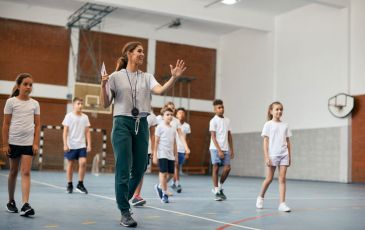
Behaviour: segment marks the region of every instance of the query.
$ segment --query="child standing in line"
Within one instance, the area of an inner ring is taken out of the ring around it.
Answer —
[[[154,150],[155,140],[155,128],[157,125],[157,120],[155,115],[152,110],[151,112],[147,117],[147,121],[149,129],[149,133],[150,139],[149,137],[148,154],[148,159],[145,170],[147,170],[147,168],[150,163],[152,152],[153,148]],[[140,196],[142,188],[143,182],[143,177],[140,183],[136,189],[131,202],[133,206],[143,206],[145,203],[146,205],[146,200],[145,200]]]
[[[173,180],[171,184],[171,188],[177,191],[177,193],[181,193],[182,192],[182,188],[180,182],[180,172],[185,161],[185,160],[189,158],[190,153],[186,153],[184,145],[180,138],[176,139],[177,144],[178,160],[178,164],[176,164]],[[176,114],[176,118],[177,118],[183,135],[183,139],[187,142],[188,138],[188,136],[191,132],[191,129],[189,124],[185,122],[186,112],[184,108],[180,107],[179,109],[178,107]]]
[[[79,181],[77,185],[76,190],[81,193],[87,194],[88,192],[83,183],[84,177],[85,177],[86,167],[87,152],[91,152],[91,145],[90,124],[88,116],[82,112],[83,100],[79,98],[75,97],[73,100],[73,112],[67,113],[62,123],[64,127],[63,132],[64,157],[68,160],[66,174],[68,184],[66,189],[67,193],[73,193],[73,185],[72,181],[73,173],[73,166],[75,161],[78,160],[79,166]],[[86,136],[86,142],[84,141]]]
[[[10,167],[8,182],[9,201],[7,204],[7,212],[16,213],[18,212],[14,198],[17,176],[20,165],[21,171],[22,199],[23,206],[20,211],[20,216],[28,216],[36,214],[34,210],[29,204],[30,186],[31,185],[30,174],[33,156],[37,154],[39,149],[40,119],[40,107],[38,102],[30,97],[30,93],[32,92],[33,80],[32,76],[27,73],[23,73],[18,76],[11,97],[7,99],[4,110],[4,116],[2,133],[3,137],[3,153],[9,157]]]
[[[153,153],[153,163],[159,166],[159,180],[160,184],[155,184],[155,189],[162,203],[169,203],[168,197],[167,190],[168,177],[173,175],[175,166],[177,157],[176,140],[176,128],[170,124],[173,118],[173,111],[169,108],[165,108],[162,112],[163,117],[163,121],[157,127],[155,131],[155,147]]]
[[[268,120],[265,124],[261,135],[264,139],[263,146],[264,153],[265,163],[267,167],[267,175],[262,185],[261,192],[257,199],[256,206],[259,210],[263,208],[264,197],[267,190],[271,182],[272,182],[276,167],[280,168],[279,169],[279,183],[280,203],[278,209],[280,211],[286,212],[290,212],[290,208],[286,205],[285,201],[286,185],[286,175],[287,169],[291,163],[291,149],[289,139],[292,135],[290,130],[287,124],[281,121],[283,110],[283,105],[279,102],[274,102],[269,105],[267,118]]]
[[[209,131],[211,132],[210,152],[211,156],[211,161],[213,166],[212,173],[212,178],[214,187],[212,190],[215,196],[215,200],[218,201],[226,200],[227,198],[223,192],[223,184],[228,176],[231,169],[230,160],[234,158],[233,142],[231,133],[230,120],[224,116],[224,108],[223,101],[219,99],[215,99],[213,103],[215,115],[210,121]],[[223,166],[223,171],[219,183],[218,182],[218,174],[220,166]]]

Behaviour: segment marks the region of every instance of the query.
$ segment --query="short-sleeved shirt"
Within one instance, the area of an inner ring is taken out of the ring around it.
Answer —
[[[270,120],[265,123],[262,132],[261,136],[264,137],[268,137],[269,139],[269,146],[268,148],[270,157],[271,156],[284,156],[288,154],[287,142],[287,138],[292,136],[292,134],[287,124],[283,122],[277,122]]]
[[[116,116],[121,115],[128,116],[132,116],[130,111],[134,108],[134,103],[132,97],[132,91],[136,98],[136,106],[141,114],[149,114],[151,109],[151,90],[157,85],[159,85],[154,76],[151,74],[140,71],[132,72],[127,72],[126,68],[111,74],[108,81],[109,89],[111,91],[114,92],[114,110],[113,115]],[[109,93],[107,94],[111,95],[110,91]]]
[[[34,126],[35,128],[34,117],[36,115],[40,115],[40,108],[39,103],[35,100],[31,98],[28,100],[21,100],[15,97],[7,99],[4,109],[4,114],[12,114],[9,130],[9,141],[8,139],[9,144],[23,146],[28,146],[33,145],[34,137]]]
[[[67,138],[68,146],[71,149],[76,149],[85,148],[86,144],[85,129],[90,126],[90,124],[89,119],[87,115],[83,113],[80,115],[76,115],[75,113],[71,112],[67,114],[66,115],[62,123],[63,126],[67,126],[68,128],[68,134]]]
[[[171,160],[175,160],[174,151],[174,143],[176,136],[176,129],[171,125],[169,126],[164,123],[160,123],[156,128],[155,133],[155,137],[159,137],[159,141],[157,151],[157,155],[158,159],[167,158],[165,159]]]
[[[147,117],[148,127],[149,129],[154,126],[157,126],[158,123],[155,115],[152,111]],[[151,140],[149,137],[148,153],[152,153],[151,144]]]
[[[218,144],[222,151],[229,151],[228,138],[228,132],[231,131],[230,122],[229,118],[223,117],[223,118],[216,115],[210,120],[209,131],[214,131],[216,135],[216,139],[218,143]],[[210,145],[209,149],[217,149],[211,137]]]
[[[183,135],[184,135],[185,138],[186,136],[186,135],[191,133],[191,129],[189,124],[185,122],[180,126],[180,130],[181,129]],[[183,143],[180,138],[177,138],[177,151],[180,153],[185,153],[185,147]],[[180,124],[182,123],[180,122],[179,122]]]

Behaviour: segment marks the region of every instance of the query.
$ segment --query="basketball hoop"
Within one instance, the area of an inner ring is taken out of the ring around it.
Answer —
[[[340,93],[328,99],[328,108],[330,113],[334,116],[338,118],[343,118],[349,115],[351,112],[354,106],[354,98],[350,95],[344,93]]]

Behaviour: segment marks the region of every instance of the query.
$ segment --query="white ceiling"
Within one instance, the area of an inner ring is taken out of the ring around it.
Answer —
[[[157,28],[168,23],[177,18],[181,18],[182,25],[179,29],[184,30],[197,31],[214,35],[221,35],[229,33],[241,28],[247,28],[268,31],[272,30],[273,26],[273,18],[278,15],[291,11],[310,4],[322,4],[330,7],[341,8],[346,6],[348,0],[242,0],[234,5],[226,5],[218,2],[208,7],[204,7],[216,0],[89,0],[91,2],[118,7],[109,17],[121,19],[132,19],[138,23],[150,24],[152,28]],[[5,1],[25,4],[30,7],[35,6],[41,6],[51,8],[55,8],[74,12],[86,2],[85,0],[0,0]],[[160,29],[168,29],[166,26]]]

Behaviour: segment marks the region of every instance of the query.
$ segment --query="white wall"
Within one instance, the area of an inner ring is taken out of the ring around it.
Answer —
[[[327,108],[328,98],[338,93],[343,92],[348,93],[348,38],[347,9],[338,9],[314,4],[278,17],[277,21],[276,62],[276,94],[274,98],[283,102],[284,108],[285,120],[290,124],[293,129],[318,128],[325,127],[334,127],[347,125],[347,119],[341,119],[335,118],[329,113]]]
[[[225,115],[230,118],[232,122],[233,133],[237,133],[257,131],[261,130],[265,121],[266,107],[272,99],[273,91],[273,34],[259,31],[243,29],[221,37],[218,62],[221,68],[218,74],[218,80],[216,83],[220,89],[217,97],[223,99],[225,106]]]
[[[350,19],[351,23],[351,59],[350,57],[351,63],[351,69],[350,90],[351,94],[356,95],[365,95],[365,28],[365,1],[361,0],[351,0],[351,11],[350,15],[351,15]]]

